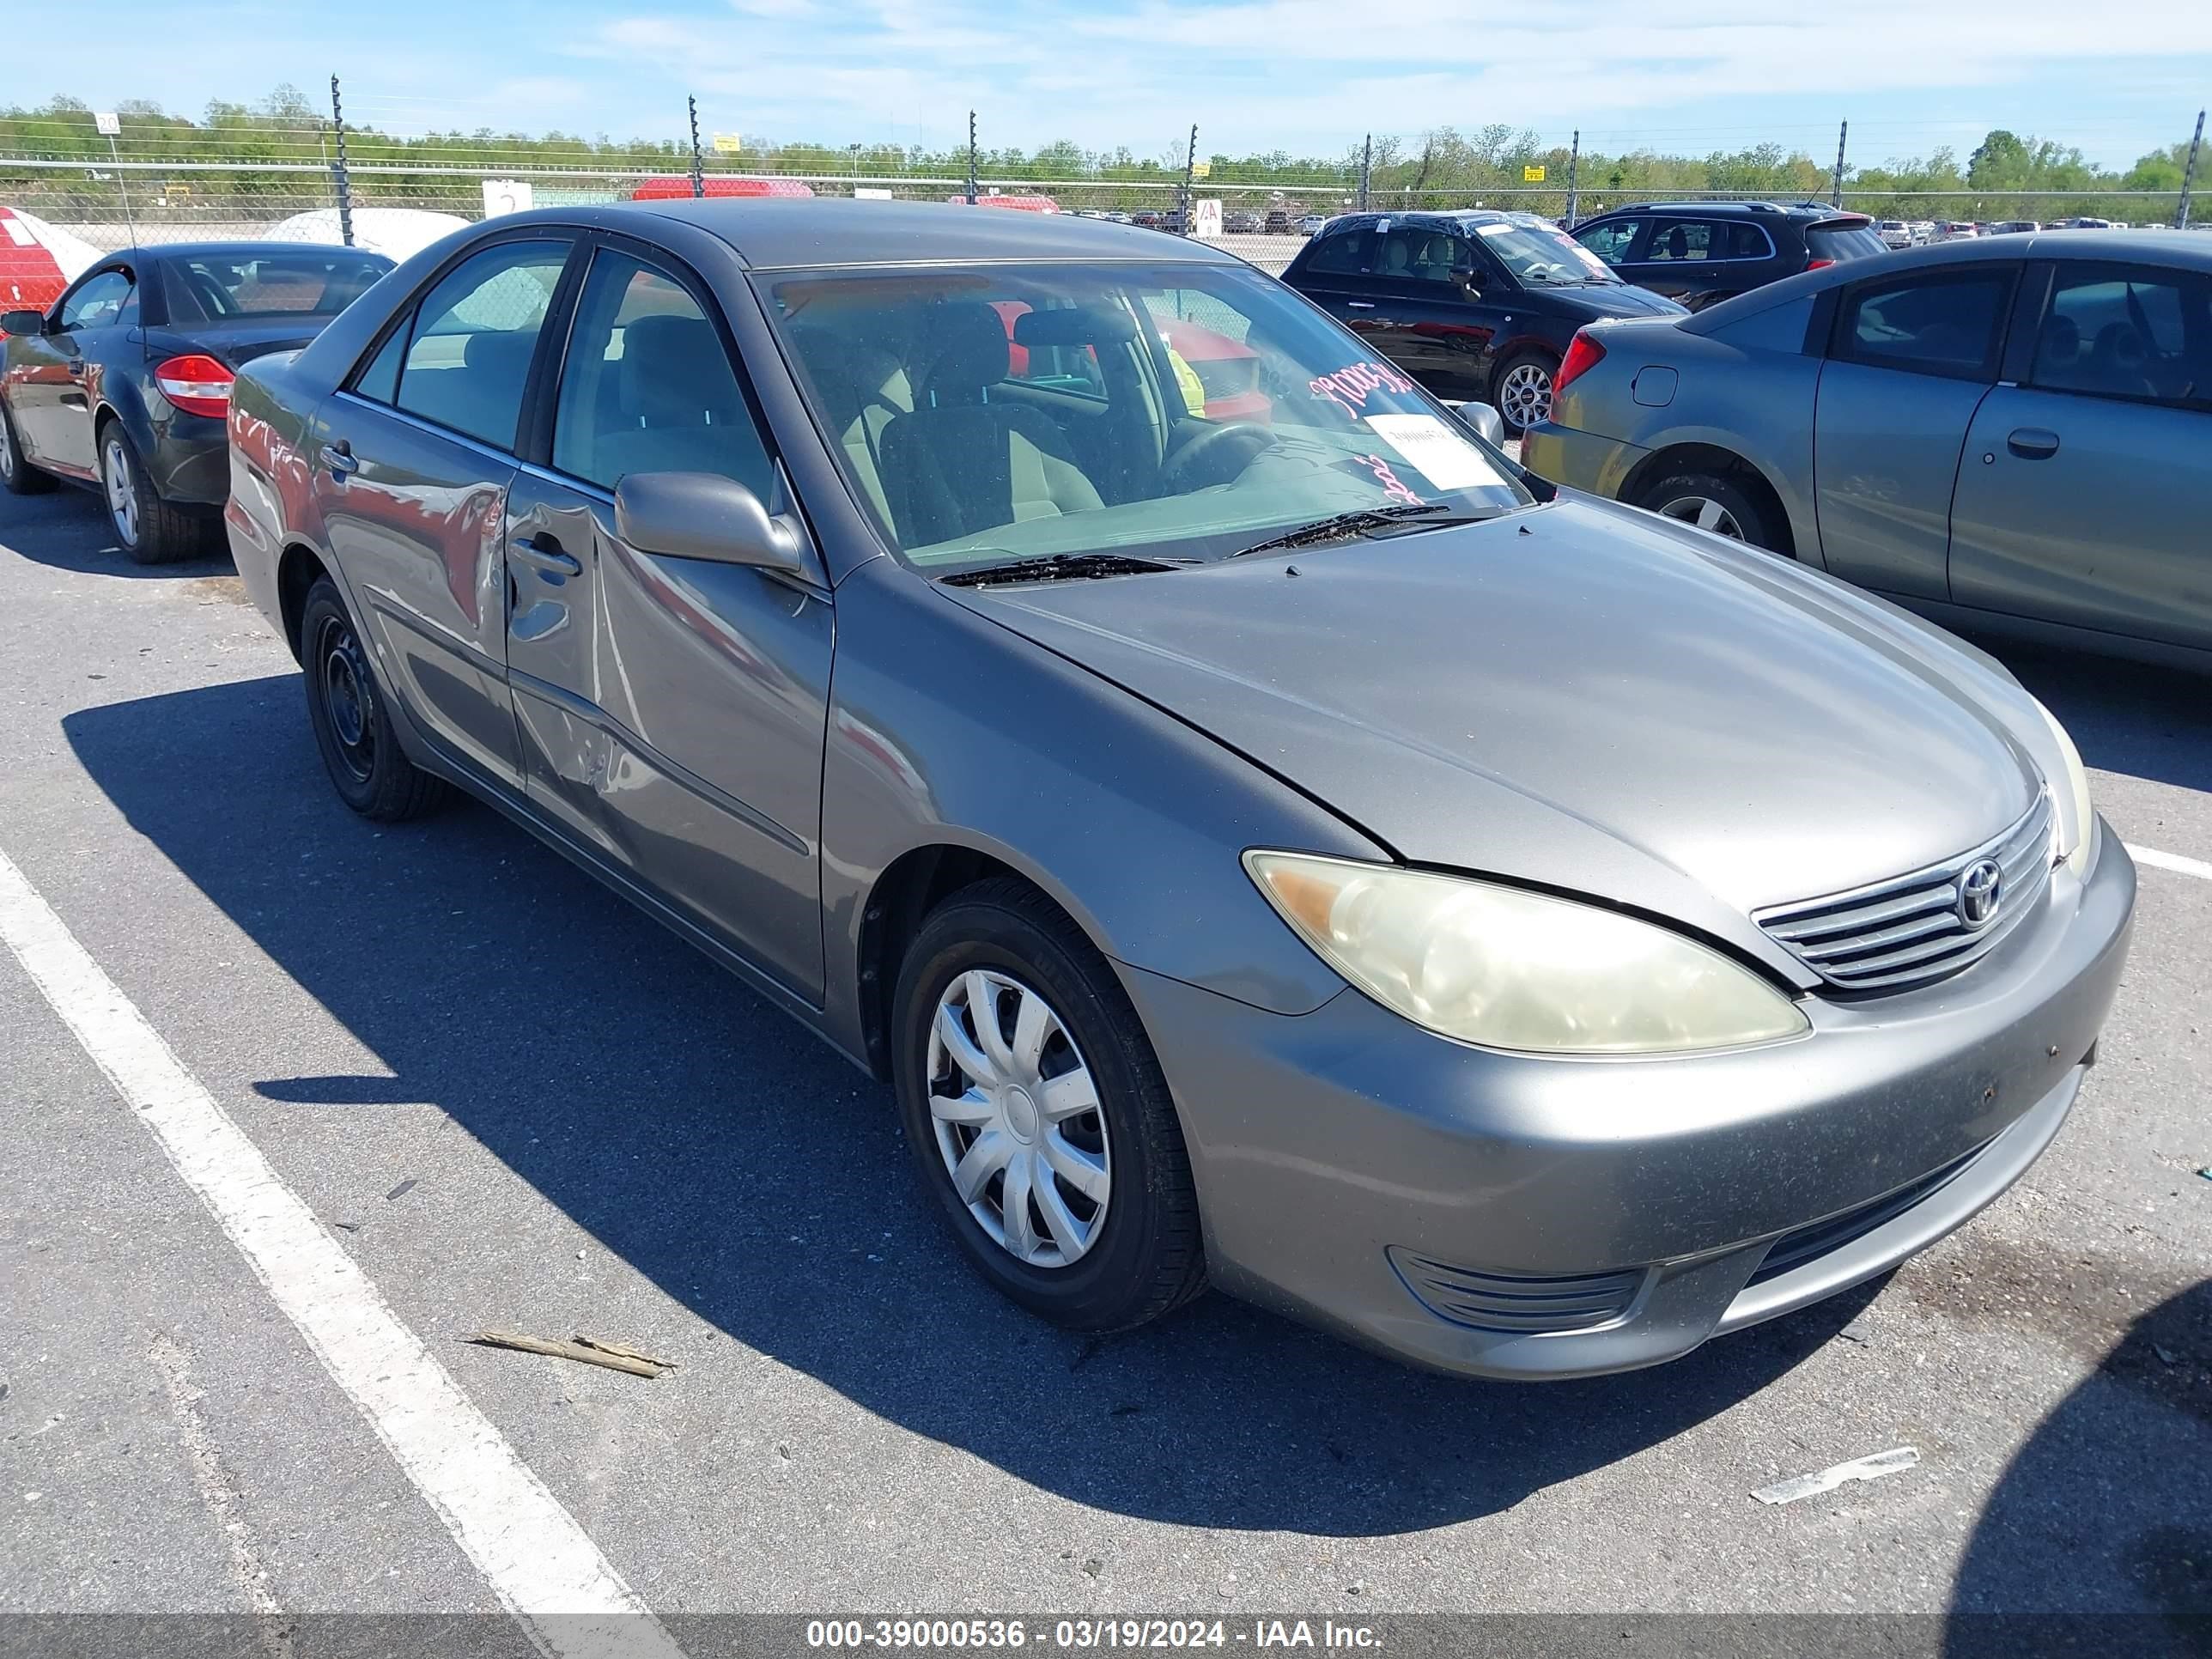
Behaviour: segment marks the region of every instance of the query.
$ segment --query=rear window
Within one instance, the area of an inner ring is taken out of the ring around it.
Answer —
[[[334,317],[392,267],[392,262],[384,257],[344,249],[304,249],[272,253],[200,254],[172,258],[165,262],[166,288],[172,315],[179,320],[220,321],[237,318],[299,316]]]
[[[1839,263],[1886,252],[1887,249],[1879,233],[1869,223],[1862,220],[1854,224],[1810,228],[1807,234],[1808,252],[1813,259]]]

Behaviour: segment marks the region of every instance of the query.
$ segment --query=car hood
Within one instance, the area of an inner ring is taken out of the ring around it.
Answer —
[[[1802,568],[1611,504],[1565,500],[1488,522],[1152,575],[941,592],[1185,720],[1330,806],[1407,861],[1503,875],[1665,914],[1761,948],[1747,913],[1895,876],[1960,853],[2008,828],[2032,802],[2041,776],[2018,733],[2039,717],[1999,670],[1936,632]]]
[[[1625,284],[1595,284],[1557,289],[1539,290],[1549,296],[1563,297],[1598,318],[1630,318],[1650,317],[1680,318],[1691,314],[1687,308],[1673,300],[1647,289]]]

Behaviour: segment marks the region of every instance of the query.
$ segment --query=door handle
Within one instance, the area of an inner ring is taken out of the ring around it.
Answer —
[[[580,575],[582,568],[579,561],[562,550],[556,541],[533,534],[514,537],[509,543],[510,550],[523,562],[547,575],[561,580]]]
[[[358,470],[360,464],[354,455],[349,441],[340,438],[323,447],[319,453],[320,464],[332,475],[334,481],[342,482]]]
[[[2060,440],[2056,433],[2042,428],[2020,428],[2009,433],[2007,446],[2014,454],[2022,459],[2048,459],[2058,451]]]

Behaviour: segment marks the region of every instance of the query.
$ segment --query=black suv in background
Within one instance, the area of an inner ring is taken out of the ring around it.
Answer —
[[[1802,271],[1887,252],[1881,233],[1869,216],[1814,203],[1784,205],[1766,202],[1640,204],[1620,208],[1573,225],[1571,234],[1627,282],[1677,300],[1693,311]]]
[[[1281,279],[1369,341],[1376,353],[1443,398],[1491,402],[1511,434],[1548,415],[1554,379],[1574,333],[1585,324],[1608,318],[1683,314],[1681,307],[1626,284],[1551,222],[1529,213],[1465,211],[1352,214],[1332,219],[1299,251]]]

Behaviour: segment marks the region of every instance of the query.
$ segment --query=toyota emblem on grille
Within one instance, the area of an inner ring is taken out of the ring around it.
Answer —
[[[1978,929],[1987,925],[1996,915],[2000,903],[2002,878],[2002,868],[1995,860],[1983,859],[1970,866],[1960,878],[1958,914],[1969,929]]]

